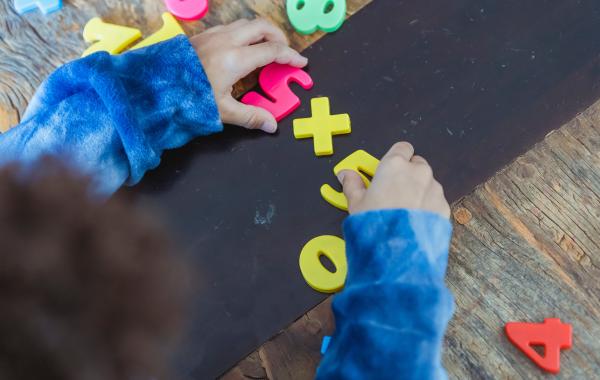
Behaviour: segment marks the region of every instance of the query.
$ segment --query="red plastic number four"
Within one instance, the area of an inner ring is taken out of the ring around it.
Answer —
[[[552,373],[558,373],[560,369],[560,350],[571,348],[572,344],[572,329],[571,325],[563,323],[557,318],[544,319],[544,323],[534,323],[512,322],[507,323],[505,327],[505,331],[510,341],[516,346],[528,357],[541,368]],[[543,346],[545,351],[543,357],[538,354],[531,346]]]
[[[263,108],[268,111],[279,121],[293,112],[300,104],[300,100],[292,91],[289,87],[290,82],[297,82],[305,91],[313,87],[313,79],[304,70],[287,65],[273,63],[264,67],[259,76],[259,83],[262,90],[272,99],[270,100],[255,92],[248,92],[242,99],[242,103]]]

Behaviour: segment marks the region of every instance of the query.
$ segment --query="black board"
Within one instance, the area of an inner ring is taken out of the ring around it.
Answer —
[[[191,322],[174,364],[189,379],[208,379],[220,374],[324,298],[304,284],[297,263],[300,250],[309,239],[324,234],[341,235],[341,223],[345,215],[322,201],[318,190],[323,183],[335,184],[333,165],[359,147],[380,158],[394,141],[408,140],[430,161],[451,202],[467,193],[542,138],[599,98],[600,2],[593,0],[570,1],[518,0],[465,0],[445,1],[423,0],[376,0],[352,18],[336,33],[327,36],[304,52],[310,59],[309,71],[316,85],[309,93],[293,85],[304,105],[280,124],[280,133],[275,136],[228,127],[222,135],[198,139],[181,149],[167,153],[160,168],[148,174],[142,183],[130,191],[138,205],[155,209],[169,225],[197,274],[198,284],[190,310]],[[329,96],[333,113],[350,113],[353,134],[334,138],[335,155],[325,158],[315,158],[311,140],[296,141],[292,134],[292,119],[309,115],[310,97]]]

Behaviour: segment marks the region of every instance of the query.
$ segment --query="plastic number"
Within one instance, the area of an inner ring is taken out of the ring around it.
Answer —
[[[303,248],[300,255],[299,263],[302,274],[307,283],[314,289],[320,292],[331,293],[338,291],[343,288],[347,273],[347,263],[345,253],[345,242],[339,237],[328,235],[323,235],[310,240]],[[322,265],[319,258],[323,254],[332,261],[336,268],[336,272],[331,272]]]
[[[534,323],[512,322],[507,323],[505,327],[505,331],[510,341],[516,346],[528,357],[541,368],[552,373],[558,373],[560,369],[560,350],[564,348],[570,348],[572,344],[572,329],[571,325],[563,323],[557,318],[545,319],[544,323]],[[533,345],[544,345],[545,357],[540,356],[531,346]]]
[[[373,177],[379,164],[379,160],[363,150],[357,150],[338,163],[334,168],[334,174],[336,175],[343,170],[354,170],[360,174],[366,186],[369,186],[370,183],[368,179],[363,173]],[[343,193],[334,190],[330,185],[325,184],[321,186],[320,192],[323,198],[332,205],[347,212],[348,208],[347,200]]]
[[[83,33],[84,40],[89,43],[96,42],[85,50],[81,57],[83,57],[99,51],[106,51],[112,54],[117,54],[126,49],[132,43],[141,38],[142,34],[138,29],[116,25],[104,22],[99,17],[92,18],[85,26]]]
[[[296,82],[303,88],[307,90],[312,88],[313,84],[312,78],[303,70],[287,65],[273,63],[264,67],[259,76],[259,82],[260,86],[265,93],[271,100],[267,99],[256,92],[249,92],[241,99],[242,103],[263,108],[268,111],[279,121],[294,111],[300,104],[300,100],[292,91],[289,87],[290,82]]]
[[[14,5],[17,12],[21,14],[34,10],[39,7],[43,14],[47,14],[61,9],[62,5],[62,0],[14,0]]]
[[[166,12],[162,14],[163,25],[160,29],[137,44],[130,49],[133,50],[141,48],[155,44],[169,39],[181,34],[185,34],[183,30],[179,24],[173,16],[170,13]]]
[[[319,29],[328,32],[334,32],[342,25],[345,19],[346,11],[346,0],[287,0],[286,8],[288,17],[293,27],[301,34],[311,34]]]
[[[179,19],[187,21],[191,21],[200,19],[205,16],[208,11],[208,0],[165,0],[165,3],[170,13]]]

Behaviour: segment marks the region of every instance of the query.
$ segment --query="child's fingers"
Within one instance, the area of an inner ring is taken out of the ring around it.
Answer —
[[[243,59],[239,61],[242,76],[245,76],[258,68],[274,62],[281,64],[288,64],[295,67],[305,67],[309,60],[295,50],[280,42],[265,42],[258,44],[240,48],[240,55]]]
[[[244,104],[237,101],[231,97],[230,97],[219,104],[223,122],[240,126],[250,129],[259,129],[269,133],[274,133],[277,129],[277,122],[271,113],[262,108]]]
[[[235,29],[239,27],[244,26],[250,23],[250,20],[249,20],[245,18],[240,18],[224,26],[229,30]]]
[[[428,161],[423,157],[418,155],[414,155],[410,160],[411,163],[416,164],[429,165]]]
[[[366,187],[361,177],[357,172],[350,170],[343,170],[338,173],[338,180],[342,185],[344,194],[347,198],[349,211],[353,209],[353,205],[359,202],[363,197],[366,191]]]
[[[204,34],[209,34],[221,31],[226,27],[223,25],[218,25],[207,29],[202,33]]]
[[[288,45],[288,41],[283,31],[270,22],[262,18],[258,18],[245,24],[241,24],[231,29],[233,43],[237,46],[247,46],[264,40],[267,41],[279,42]]]
[[[406,161],[410,161],[414,154],[414,147],[410,143],[406,142],[398,142],[393,145],[390,149],[384,156],[381,160],[389,159],[393,157],[400,157]]]
[[[430,208],[434,210],[443,216],[449,218],[451,213],[451,209],[445,197],[444,192],[442,185],[439,182],[435,181],[432,187],[430,187],[429,194],[430,199],[434,199],[432,200]]]

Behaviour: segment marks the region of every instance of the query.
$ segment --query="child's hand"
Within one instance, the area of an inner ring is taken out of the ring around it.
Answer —
[[[399,142],[394,145],[382,159],[370,186],[366,188],[360,176],[355,171],[345,170],[340,172],[338,178],[343,186],[344,193],[348,201],[348,207],[351,214],[363,211],[382,209],[404,208],[425,210],[437,213],[447,218],[450,216],[450,207],[444,195],[443,188],[434,178],[431,168],[425,159],[414,154],[413,146],[406,142]]]
[[[266,132],[273,133],[277,128],[277,123],[274,117],[267,111],[261,108],[242,104],[232,97],[232,90],[235,83],[256,69],[274,62],[291,65],[299,68],[306,66],[307,59],[288,46],[287,39],[281,30],[269,22],[263,19],[256,19],[252,21],[242,19],[225,26],[216,26],[190,39],[203,65],[213,89],[219,111],[223,122],[242,126],[251,129],[260,129]]]

